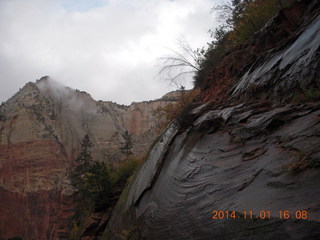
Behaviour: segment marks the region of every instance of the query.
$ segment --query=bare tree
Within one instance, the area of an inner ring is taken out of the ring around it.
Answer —
[[[161,76],[166,75],[165,79],[169,80],[170,84],[173,84],[177,86],[178,89],[182,87],[181,83],[181,79],[187,76],[192,76],[196,72],[200,70],[200,64],[203,58],[203,53],[202,49],[193,50],[188,43],[188,42],[183,39],[179,39],[178,44],[181,51],[177,51],[170,49],[173,55],[167,56],[160,58],[162,64],[159,73]]]

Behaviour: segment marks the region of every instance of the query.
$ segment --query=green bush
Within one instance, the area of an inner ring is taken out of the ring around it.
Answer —
[[[320,89],[316,88],[310,88],[308,89],[303,91],[293,96],[292,101],[293,102],[298,103],[302,103],[316,101],[320,100]]]
[[[127,180],[134,172],[134,170],[138,168],[140,164],[140,161],[136,159],[132,158],[120,163],[110,171],[110,176],[112,184],[113,185],[117,185]]]
[[[286,0],[282,1],[276,0],[233,0],[229,3],[220,5],[214,7],[213,10],[217,12],[219,17],[224,20],[219,27],[214,30],[209,30],[213,38],[212,42],[208,44],[208,48],[205,50],[204,58],[201,58],[202,62],[198,63],[201,69],[197,71],[194,78],[194,83],[195,87],[201,87],[204,83],[205,79],[211,72],[215,66],[223,57],[227,53],[237,46],[245,43],[253,36],[255,32],[262,28],[272,16],[273,16],[281,9],[290,6],[295,0]]]

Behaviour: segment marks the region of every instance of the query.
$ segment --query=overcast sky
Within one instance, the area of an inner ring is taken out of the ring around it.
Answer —
[[[174,89],[158,75],[160,62],[160,57],[170,54],[169,49],[177,49],[177,42],[179,38],[184,38],[195,49],[206,45],[210,38],[208,31],[217,25],[215,17],[210,11],[213,5],[218,0],[0,0],[0,102],[5,101],[9,98],[28,82],[33,82],[42,77],[48,75],[64,85],[90,93],[94,99],[113,101],[123,104],[129,104],[133,101],[139,101],[155,99]]]

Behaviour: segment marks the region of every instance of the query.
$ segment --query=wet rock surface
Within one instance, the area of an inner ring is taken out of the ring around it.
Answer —
[[[281,13],[272,19],[256,36],[265,36],[264,41],[254,37],[252,45],[226,55],[205,82],[207,86],[202,86],[202,99],[205,103],[195,107],[185,114],[188,124],[182,121],[180,128],[162,154],[162,160],[158,158],[161,154],[152,152],[141,169],[152,166],[156,169],[140,170],[122,196],[104,234],[104,239],[242,239],[320,239],[320,161],[320,109],[318,101],[305,98],[301,101],[293,101],[295,94],[312,89],[319,92],[319,36],[320,30],[319,1],[300,1],[298,5]],[[273,29],[276,33],[273,44],[267,44],[268,29]],[[283,27],[287,26],[283,36],[275,24],[279,24]],[[237,83],[231,88],[232,83],[236,78],[236,74],[242,74]],[[157,177],[150,181],[150,172],[156,173]],[[162,161],[162,166],[158,168],[154,161]],[[280,47],[274,45],[280,35]],[[261,43],[264,47],[255,48]]]
[[[138,201],[142,198],[144,193],[149,190],[153,183],[156,181],[158,176],[161,171],[163,164],[164,155],[166,154],[166,150],[177,133],[178,131],[178,127],[176,122],[172,122],[166,131],[166,134],[162,135],[160,139],[153,148],[149,155],[149,157],[146,162],[143,166],[140,171],[141,175],[136,178],[133,184],[133,188],[131,189],[129,194],[126,208],[128,209],[131,205],[138,205],[139,203]]]
[[[236,85],[232,93],[233,96],[239,95],[244,96],[250,94],[255,94],[255,96],[263,94],[266,96],[266,89],[270,89],[269,97],[276,99],[280,99],[284,100],[292,96],[297,89],[306,89],[309,87],[314,87],[319,86],[319,81],[320,77],[319,68],[320,32],[320,15],[310,23],[309,27],[305,29],[295,41],[286,48],[267,57],[267,59],[259,59],[259,61],[251,66],[251,68],[247,71]],[[292,91],[293,89],[294,91],[288,94],[288,91]]]
[[[255,67],[264,64],[266,58],[270,57],[270,54],[282,49],[291,41],[295,40],[300,33],[304,30],[310,19],[314,16],[318,14],[319,2],[311,0],[303,0],[295,3],[294,6],[282,10],[267,23],[261,30],[254,34],[253,38],[246,44],[237,47],[225,55],[221,61],[212,67],[212,72],[200,85],[202,92],[202,98],[206,101],[224,102],[229,96],[230,88],[247,72],[255,71]],[[264,95],[260,93],[267,89],[258,89],[256,85],[250,84],[250,90],[246,88],[246,95],[237,94],[237,97],[246,98],[254,97],[259,90],[259,97],[264,96]]]
[[[273,99],[277,101],[282,101],[290,100],[298,93],[307,91],[311,88],[319,89],[319,78],[320,80],[319,64],[320,54],[319,56],[320,42],[319,38],[320,32],[320,20],[319,13],[320,5],[319,1],[306,0],[300,2],[301,5],[297,4],[290,8],[286,9],[270,20],[266,27],[256,34],[254,38],[259,38],[266,30],[270,26],[279,26],[279,24],[275,24],[279,15],[285,14],[290,26],[294,22],[296,27],[294,32],[287,38],[287,42],[278,45],[266,52],[244,68],[240,79],[230,92],[233,98],[240,98],[245,99],[256,98]],[[296,16],[293,22],[292,16]],[[278,41],[273,42],[278,44]]]
[[[260,101],[245,105],[237,105],[218,110],[211,110],[214,114],[205,113],[196,120],[196,124],[188,130],[175,135],[174,140],[167,149],[163,159],[164,163],[156,180],[141,194],[141,190],[137,186],[137,182],[149,181],[149,172],[141,170],[132,184],[126,203],[132,209],[117,209],[109,224],[113,239],[119,239],[119,233],[125,219],[132,218],[141,239],[283,239],[317,239],[320,234],[320,205],[316,199],[320,199],[320,169],[318,163],[320,136],[320,113],[315,104],[297,105],[285,105],[273,104],[268,111]],[[231,108],[238,111],[224,120],[224,124],[213,133],[197,128],[198,124],[210,128],[209,119],[230,111]],[[213,211],[235,211],[240,218],[230,218],[213,219],[214,215]],[[308,211],[307,219],[296,219],[296,211]],[[281,218],[279,211],[290,211],[290,219]],[[143,169],[159,155],[151,153]],[[252,211],[252,218],[243,219],[243,211]],[[264,211],[270,211],[270,219],[260,219]],[[240,116],[249,111],[252,113],[244,120]],[[139,202],[133,202],[131,196],[140,196]]]

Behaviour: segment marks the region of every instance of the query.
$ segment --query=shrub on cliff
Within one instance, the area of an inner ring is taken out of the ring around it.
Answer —
[[[196,73],[194,79],[194,85],[197,87],[202,86],[206,76],[211,72],[214,67],[222,58],[225,54],[237,46],[245,43],[252,37],[254,33],[263,27],[269,19],[277,13],[281,9],[290,6],[296,0],[267,0],[269,1],[261,0],[231,0],[225,4],[214,6],[212,10],[216,12],[222,24],[217,28],[213,30],[209,30],[213,39],[211,43],[208,43],[208,49],[203,48],[204,54],[203,61],[199,63],[199,69]]]
[[[201,69],[199,65],[203,60],[204,49],[193,50],[187,41],[180,39],[178,42],[179,51],[172,50],[172,56],[167,56],[160,58],[162,65],[159,72],[160,76],[167,80],[178,88],[181,88],[183,84],[182,83],[185,78],[186,77],[195,75],[193,74]]]
[[[129,177],[133,174],[136,169],[140,166],[141,162],[139,159],[136,159],[131,157],[126,160],[122,162],[121,162],[115,167],[110,170],[110,176],[111,182],[113,186],[121,185],[121,184],[126,182]]]
[[[163,130],[171,121],[179,116],[191,103],[199,94],[199,89],[195,89],[187,91],[185,91],[183,87],[180,90],[180,97],[179,97],[177,102],[175,103],[167,104],[164,106],[159,106],[153,113],[153,114],[158,120],[158,126],[159,132]]]
[[[233,41],[234,45],[240,44],[248,40],[253,34],[255,32],[262,28],[270,18],[276,14],[280,9],[290,6],[293,2],[293,0],[267,0],[269,1],[261,0],[249,0],[239,1],[232,0],[234,6],[231,17],[232,26],[232,30],[229,38]]]

